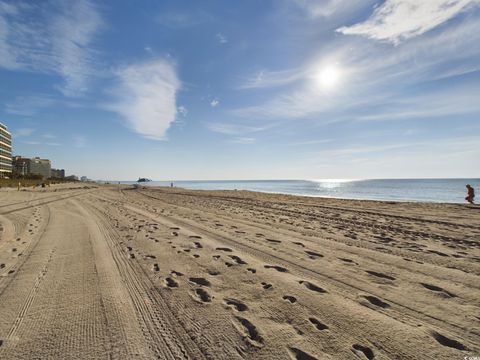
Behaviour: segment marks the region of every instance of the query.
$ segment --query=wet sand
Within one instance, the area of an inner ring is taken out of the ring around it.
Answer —
[[[400,203],[311,198],[237,191],[193,191],[166,188],[133,190],[127,187],[63,184],[33,191],[0,190],[0,359],[329,359],[459,359],[480,354],[480,206]]]

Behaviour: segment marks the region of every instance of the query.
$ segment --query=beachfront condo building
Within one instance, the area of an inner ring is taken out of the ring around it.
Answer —
[[[63,169],[51,169],[51,177],[57,179],[64,179],[65,177],[65,170]]]
[[[12,138],[10,133],[7,128],[4,124],[0,123],[0,178],[10,177],[12,172]]]
[[[42,159],[38,157],[32,158],[26,158],[19,156],[15,156],[13,159],[13,172],[18,175],[24,176],[33,175],[39,175],[43,178],[46,179],[51,177],[51,164],[50,160],[46,159]]]

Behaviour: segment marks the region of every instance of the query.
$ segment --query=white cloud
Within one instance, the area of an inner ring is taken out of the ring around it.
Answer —
[[[207,126],[211,131],[223,134],[230,135],[235,135],[251,133],[258,132],[266,129],[268,127],[258,127],[241,125],[229,123],[207,123]]]
[[[188,114],[188,109],[184,106],[182,105],[177,108],[178,114],[179,112],[182,116],[186,117]]]
[[[28,137],[31,135],[35,132],[35,129],[31,128],[19,128],[21,129],[17,129],[15,133],[15,137]]]
[[[86,91],[88,80],[95,68],[95,51],[91,48],[91,44],[102,25],[102,20],[95,7],[89,0],[81,0],[66,3],[56,0],[48,3],[18,2],[11,4],[0,2],[0,67],[12,70],[23,70],[44,73],[51,73],[60,75],[65,83],[58,88],[67,96],[77,96]]]
[[[5,103],[5,112],[16,115],[26,116],[30,116],[34,115],[41,109],[51,106],[55,104],[55,100],[51,97],[40,95],[36,95],[32,96],[18,96],[12,101]]]
[[[228,43],[228,40],[226,36],[221,33],[217,33],[216,36],[216,37],[220,44],[224,44]]]
[[[217,99],[213,99],[210,103],[211,107],[216,107],[220,105],[220,101]]]
[[[387,0],[373,12],[372,16],[364,22],[349,26],[342,27],[336,30],[344,34],[355,35],[359,35],[378,40],[385,40],[397,44],[403,40],[415,37],[424,33],[432,29],[454,17],[469,7],[480,3],[479,0],[430,0],[426,1],[410,0]]]
[[[230,143],[243,144],[251,144],[255,142],[255,140],[254,138],[244,137],[238,137],[234,138],[229,141]]]
[[[177,113],[176,99],[176,95],[181,85],[176,73],[174,66],[170,63],[163,59],[158,59],[144,63],[136,64],[125,67],[117,72],[118,80],[118,86],[112,92],[117,98],[115,102],[106,106],[107,109],[119,113],[125,120],[129,127],[139,134],[147,138],[158,140],[163,140],[170,125],[175,121]]]
[[[276,87],[289,84],[286,88],[280,88],[269,96],[262,96],[265,100],[235,109],[230,110],[231,115],[249,119],[290,120],[315,116],[315,122],[328,123],[337,121],[368,120],[382,120],[419,117],[423,118],[480,112],[480,102],[473,100],[478,91],[478,86],[472,85],[473,81],[458,82],[443,91],[432,86],[434,81],[477,71],[478,67],[480,32],[478,32],[478,18],[472,17],[434,32],[410,40],[395,47],[354,37],[338,39],[342,45],[333,44],[326,59],[322,53],[303,67],[267,73],[266,80],[251,81],[244,85],[245,88]],[[343,79],[333,94],[321,93],[312,84],[312,70],[319,64],[337,62]],[[425,86],[424,90],[414,97],[409,96],[409,89],[415,89],[419,86]],[[444,82],[439,82],[439,86],[445,86]]]
[[[360,5],[365,4],[366,0],[292,0],[296,5],[303,9],[308,13],[310,17],[314,18],[321,17],[328,17],[338,12],[348,10],[352,10]]]
[[[305,78],[306,74],[306,70],[301,68],[293,69],[278,71],[273,71],[263,70],[258,72],[253,76],[247,79],[243,84],[239,86],[239,89],[249,89],[262,88],[275,87],[287,85],[303,79]]]
[[[208,13],[204,11],[198,10],[199,11],[185,12],[176,12],[172,11],[163,13],[157,16],[155,20],[163,26],[173,29],[182,29],[197,26],[206,22],[212,21],[213,17]]]

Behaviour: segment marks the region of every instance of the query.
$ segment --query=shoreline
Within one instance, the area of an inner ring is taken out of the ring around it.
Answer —
[[[360,198],[353,198],[316,195],[293,193],[261,191],[240,189],[236,190],[222,189],[198,189],[184,188],[180,186],[174,186],[173,188],[166,186],[152,186],[138,185],[144,189],[157,189],[166,191],[175,189],[194,192],[196,191],[201,192],[211,192],[240,193],[255,193],[271,195],[281,195],[302,198],[321,199],[353,201],[368,202],[374,202],[394,204],[398,203],[405,204],[418,204],[447,205],[463,205],[474,208],[479,206],[478,204],[472,205],[465,202],[445,202],[437,201],[403,200],[390,200],[382,199]],[[126,184],[120,184],[125,186]]]

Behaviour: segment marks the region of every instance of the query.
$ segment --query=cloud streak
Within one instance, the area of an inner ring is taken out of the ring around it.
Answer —
[[[292,0],[294,4],[306,11],[311,18],[325,17],[329,17],[337,13],[347,11],[351,11],[357,8],[361,5],[366,5],[364,4],[369,2],[365,0]]]
[[[88,80],[95,70],[95,52],[92,47],[92,43],[98,32],[103,26],[103,22],[95,6],[88,0],[81,0],[73,2],[67,2],[53,1],[49,3],[22,2],[8,3],[0,1],[0,67],[10,70],[18,70],[61,75],[63,82],[58,88],[66,96],[77,96],[87,90]]]
[[[117,73],[118,83],[116,89],[112,92],[116,99],[112,104],[106,105],[106,109],[119,113],[133,131],[147,138],[155,140],[164,140],[168,129],[175,120],[177,115],[176,95],[182,85],[177,76],[175,68],[171,63],[160,58],[148,62],[130,65],[121,69]]]
[[[369,19],[364,22],[349,26],[338,28],[338,32],[349,35],[361,35],[372,39],[388,41],[397,44],[404,40],[418,36],[428,31],[453,18],[461,12],[472,6],[480,4],[479,0],[430,0],[426,1],[410,0],[387,0],[382,5],[377,8]]]

